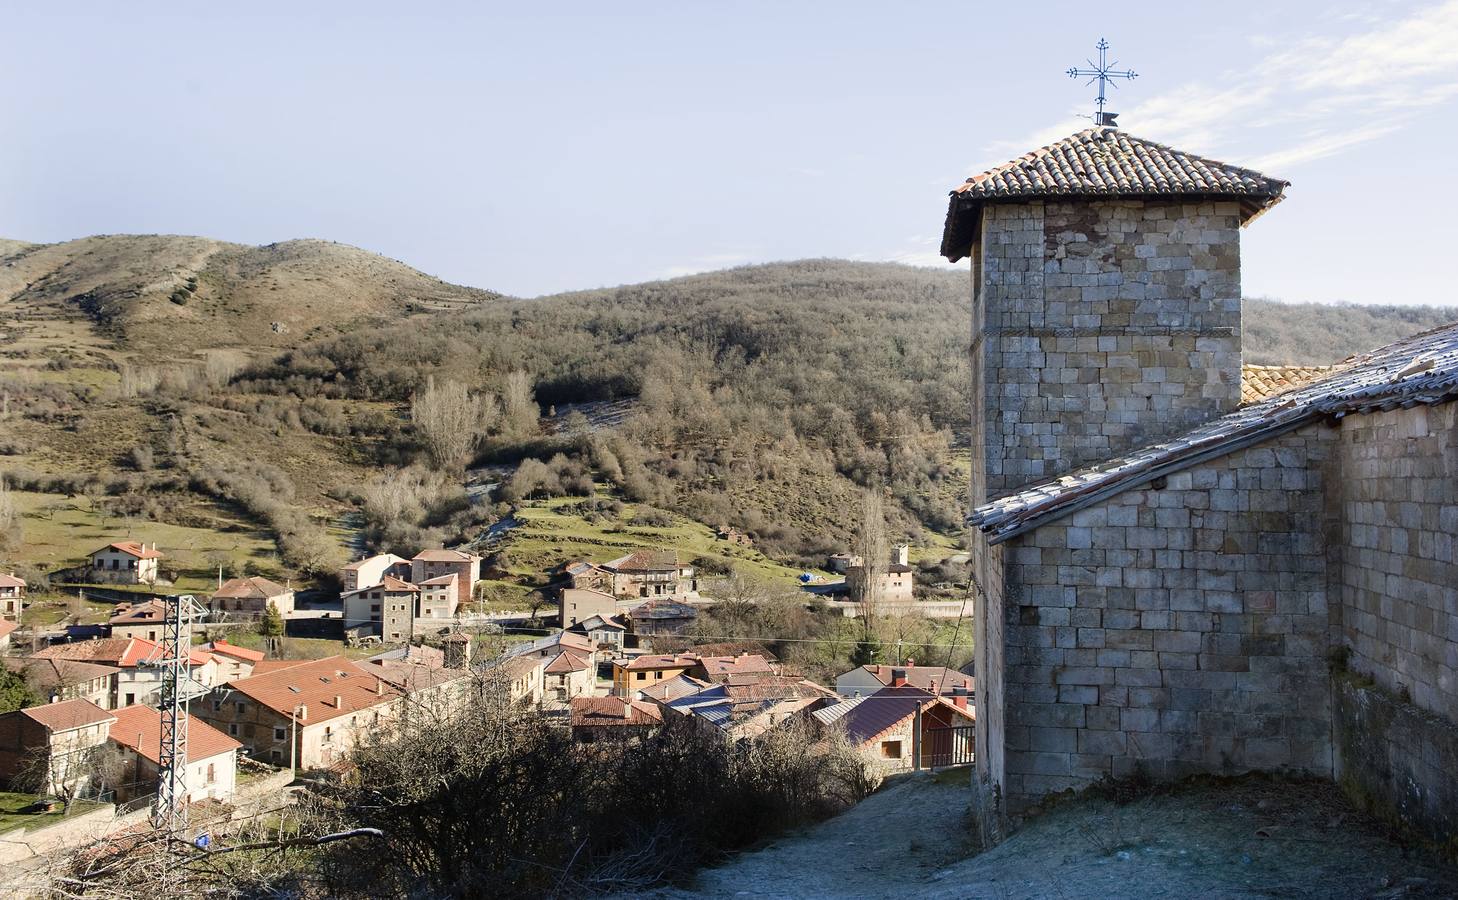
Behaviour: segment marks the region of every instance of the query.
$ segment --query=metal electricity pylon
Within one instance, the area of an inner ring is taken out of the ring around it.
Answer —
[[[208,692],[207,688],[192,679],[190,671],[192,624],[204,618],[208,612],[192,595],[182,594],[161,598],[165,606],[163,635],[158,648],[145,664],[162,669],[161,718],[158,788],[152,811],[152,824],[172,838],[186,827],[188,700]]]

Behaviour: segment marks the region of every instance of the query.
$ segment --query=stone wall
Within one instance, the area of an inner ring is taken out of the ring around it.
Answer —
[[[980,251],[974,258],[974,320],[980,320],[985,349],[972,362],[987,390],[973,392],[987,422],[985,469],[991,496],[1113,456],[1184,430],[1235,407],[1239,402],[1240,348],[1239,213],[1236,202],[1127,201],[998,203],[986,207]]]
[[[1162,487],[1129,491],[1015,539],[1006,546],[1006,593],[1002,605],[1006,661],[1005,792],[1010,813],[1043,793],[1086,786],[1105,776],[1130,777],[1140,770],[1160,780],[1198,773],[1287,768],[1328,776],[1331,771],[1327,580],[1324,492],[1333,431],[1316,426],[1170,476]]]

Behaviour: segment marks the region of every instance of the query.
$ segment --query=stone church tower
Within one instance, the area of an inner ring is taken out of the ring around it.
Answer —
[[[1083,131],[969,180],[953,191],[941,251],[950,261],[972,258],[973,358],[974,445],[984,448],[974,465],[972,506],[1178,433],[1235,408],[1240,402],[1241,330],[1239,228],[1280,200],[1287,183],[1131,136],[1110,126]]]
[[[972,260],[972,508],[978,508],[1023,488],[1056,482],[1071,471],[1112,460],[1235,410],[1241,398],[1240,228],[1281,200],[1288,183],[1131,136],[1112,127],[1087,129],[971,179],[952,192],[941,251],[950,261]],[[1080,587],[1107,552],[1073,545],[1049,549],[1001,544],[974,533],[971,560],[982,589],[975,610],[978,812],[988,835],[995,834],[1009,796],[1033,794],[1032,784],[1069,785],[1074,751],[1060,745],[1051,778],[1025,771],[1042,758],[1020,742],[1030,726],[1017,718],[1033,708],[1045,711],[1075,693],[1051,683],[1060,677],[1043,658],[1073,654],[1098,660],[1096,648],[1057,649],[1078,638],[1079,624],[1104,624],[1103,612],[1070,607],[1108,602],[1107,590],[1132,593],[1128,588]],[[1084,706],[1049,711],[1073,724],[1087,723]],[[1071,728],[1056,729],[1058,740],[1084,740]],[[1146,550],[1114,552],[1142,562]],[[1108,621],[1131,618],[1122,609]]]

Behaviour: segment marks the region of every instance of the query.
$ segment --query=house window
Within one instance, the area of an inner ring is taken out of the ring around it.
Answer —
[[[235,705],[237,713],[241,715],[246,712],[246,705],[243,701],[238,701]]]
[[[206,775],[206,783],[211,784],[216,782],[215,765],[211,761],[207,766]]]
[[[124,706],[129,706],[135,704],[135,694],[131,693],[127,693],[125,696],[125,701]]]
[[[636,680],[641,681],[646,680],[646,672],[636,672]]]
[[[212,707],[213,711],[217,712],[221,711],[223,703],[222,699],[214,699],[212,702]]]
[[[274,740],[277,742],[286,740],[286,729],[283,727],[274,727]]]
[[[323,744],[328,744],[332,743],[332,726],[326,726],[322,741]]]
[[[235,737],[239,736],[239,727],[237,723],[228,723],[228,732],[230,736]]]
[[[270,760],[275,763],[281,762],[281,752],[275,749],[270,751]]]
[[[880,746],[882,758],[891,759],[902,759],[902,741],[896,740],[894,741],[883,741]]]

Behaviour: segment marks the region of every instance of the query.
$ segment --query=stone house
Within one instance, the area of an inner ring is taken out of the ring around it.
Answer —
[[[415,618],[419,620],[427,620],[420,623],[424,628],[442,627],[445,621],[454,619],[460,607],[459,588],[461,582],[456,572],[450,572],[420,581],[417,585],[420,589],[419,600],[415,610]],[[428,620],[439,620],[435,623]]]
[[[904,683],[883,687],[869,696],[851,698],[811,711],[812,719],[824,727],[843,729],[846,738],[872,762],[886,771],[920,770],[964,763],[972,759],[974,718],[963,692],[946,699]]]
[[[985,591],[976,604],[976,817],[991,840],[1046,793],[1085,787],[1102,778],[1284,770],[1337,779],[1367,802],[1440,840],[1458,834],[1458,687],[1458,572],[1452,552],[1458,505],[1453,444],[1458,376],[1458,326],[1434,330],[1348,360],[1312,380],[1242,407],[1239,229],[1282,199],[1287,183],[1104,128],[1095,127],[973,179],[953,192],[942,248],[948,259],[972,259],[974,432],[972,564]],[[1341,661],[1376,685],[1341,674]]]
[[[419,586],[387,574],[380,582],[342,595],[344,627],[347,634],[376,635],[387,643],[408,642],[413,636],[415,622],[422,592]]]
[[[319,660],[301,661],[220,686],[192,705],[194,715],[242,744],[242,753],[260,761],[305,770],[326,768],[341,760],[360,738],[392,717],[403,692],[369,669],[340,655]]]
[[[880,599],[882,603],[889,605],[895,604],[903,606],[914,602],[914,569],[908,565],[894,562],[888,564],[885,571],[877,574],[881,584]],[[845,586],[851,597],[855,598],[867,576],[865,565],[858,564],[848,567],[845,572]]]
[[[24,579],[17,577],[12,573],[0,575],[0,619],[19,621],[22,615],[27,584]]]
[[[565,703],[576,697],[592,694],[596,680],[595,667],[587,657],[566,649],[547,662],[542,671],[544,694],[545,699]]]
[[[241,578],[232,578],[223,583],[210,599],[209,605],[214,612],[230,614],[235,617],[260,618],[264,615],[269,605],[274,606],[285,619],[293,615],[295,608],[295,593],[291,586],[281,585],[259,575]]]
[[[166,615],[166,606],[161,600],[152,599],[142,602],[118,604],[107,622],[109,635],[114,638],[138,638],[153,642],[160,641],[163,637]]]
[[[89,554],[88,578],[95,583],[154,584],[158,581],[160,560],[164,556],[156,548],[155,542],[151,547],[137,541],[123,541],[111,543]]]
[[[668,637],[682,635],[692,626],[698,615],[696,607],[665,597],[658,597],[630,608],[625,615],[631,634],[640,640],[660,636]]]
[[[562,581],[565,586],[577,589],[611,593],[612,583],[612,575],[605,568],[589,562],[578,560],[563,565],[560,570]]]
[[[940,666],[917,666],[913,660],[908,660],[905,665],[899,666],[873,664],[860,666],[836,677],[836,692],[845,697],[868,696],[887,686],[907,685],[928,691],[939,696],[950,696],[957,689],[963,689],[972,695],[976,679],[956,670]]]
[[[457,610],[471,602],[474,589],[480,578],[481,556],[461,550],[434,549],[421,551],[411,561],[411,573],[410,580],[419,585],[451,575],[455,576],[453,599],[450,603],[448,617],[456,615]]]
[[[0,780],[13,788],[19,786],[12,783],[18,776],[27,775],[38,765],[45,766],[45,793],[58,793],[72,788],[86,789],[96,775],[91,761],[96,752],[106,744],[109,725],[115,720],[112,713],[84,699],[74,699],[31,707],[0,715]]]
[[[853,566],[861,566],[863,561],[860,556],[851,553],[840,552],[828,555],[826,561],[826,569],[834,573],[844,574]]]
[[[679,562],[676,551],[637,550],[602,565],[611,577],[611,593],[621,598],[635,598],[644,599],[657,597],[688,598],[697,596],[698,584],[693,567]]]
[[[218,671],[216,683],[220,684],[234,681],[251,676],[256,665],[266,657],[263,652],[240,647],[221,639],[199,645],[198,649],[211,655],[217,661]]]
[[[585,635],[599,651],[605,650],[609,653],[619,653],[624,649],[627,626],[621,617],[605,617],[597,613],[571,626],[570,630]]]
[[[647,701],[613,697],[577,696],[570,701],[570,728],[574,740],[584,743],[623,743],[637,741],[652,735],[663,725],[663,713],[657,705]]]
[[[31,657],[7,657],[2,661],[8,670],[23,677],[27,683],[42,699],[52,702],[63,700],[84,699],[106,709],[113,708],[118,669],[107,665],[73,660]]]
[[[716,530],[715,534],[716,540],[725,542],[737,546],[749,547],[753,545],[753,540],[748,534],[732,527],[720,525]]]
[[[341,592],[346,594],[381,583],[387,574],[402,580],[412,579],[412,562],[393,554],[375,554],[347,564],[340,569]]]
[[[124,802],[156,792],[159,772],[162,734],[162,715],[159,710],[143,706],[132,706],[113,712],[114,721],[109,725],[108,738],[121,752],[126,767],[116,790],[116,802]],[[224,801],[232,797],[236,786],[236,757],[241,744],[191,714],[186,719],[187,760],[184,777],[188,803],[208,799]]]
[[[559,590],[559,623],[564,629],[572,628],[594,617],[606,619],[621,616],[642,600],[624,600],[609,593],[588,588],[564,587]]]

